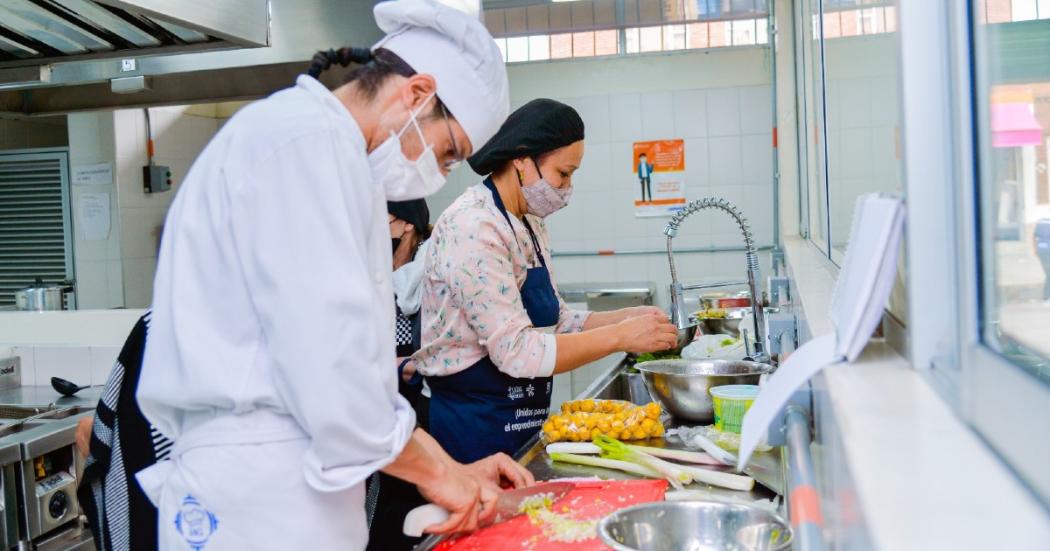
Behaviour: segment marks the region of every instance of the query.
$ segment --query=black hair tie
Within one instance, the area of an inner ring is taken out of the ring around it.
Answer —
[[[327,70],[334,64],[345,67],[352,63],[363,64],[368,63],[374,59],[374,55],[369,48],[355,47],[343,47],[338,50],[330,49],[326,51],[319,51],[312,58],[307,73],[311,77],[318,78],[320,74]]]

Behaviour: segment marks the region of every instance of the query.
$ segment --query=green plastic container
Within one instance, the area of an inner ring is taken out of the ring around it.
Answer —
[[[725,385],[714,387],[709,390],[713,400],[714,418],[714,425],[720,431],[740,434],[744,415],[753,403],[759,392],[759,387],[755,385]]]

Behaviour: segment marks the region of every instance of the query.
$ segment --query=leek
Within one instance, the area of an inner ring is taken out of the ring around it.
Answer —
[[[739,491],[750,491],[753,487],[755,482],[753,478],[743,475],[705,469],[697,467],[682,465],[681,468],[690,474],[693,480],[711,485]]]
[[[723,449],[716,444],[704,435],[697,432],[691,436],[692,442],[700,447],[712,457],[723,464],[732,466],[737,463],[736,457],[731,453]]]
[[[686,463],[716,465],[721,465],[723,464],[706,453],[672,449],[633,445],[628,445],[632,450],[643,452],[661,458],[674,460]],[[581,454],[586,452],[577,452]]]
[[[660,473],[650,468],[635,463],[585,455],[581,455],[568,453],[555,453],[549,454],[552,461],[588,466],[598,467],[621,471],[637,475],[642,477],[659,479],[664,478]]]
[[[560,442],[550,444],[546,446],[546,451],[548,455],[556,453],[566,453],[577,454],[596,455],[600,453],[601,449],[596,445],[590,442]]]
[[[683,450],[633,445],[627,445],[630,449],[664,459],[679,461],[685,463],[711,465],[721,465],[723,464],[706,453]],[[548,455],[555,453],[565,453],[589,455],[601,454],[601,448],[592,442],[560,442],[547,445],[546,450]]]
[[[602,458],[632,462],[652,469],[658,472],[672,484],[676,489],[680,489],[692,481],[692,477],[688,471],[681,466],[663,460],[647,453],[633,449],[620,441],[604,435],[599,435],[594,440],[595,444],[602,449]]]

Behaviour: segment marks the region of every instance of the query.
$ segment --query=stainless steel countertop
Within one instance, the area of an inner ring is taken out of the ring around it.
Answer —
[[[537,481],[561,478],[584,478],[595,477],[620,480],[635,479],[640,477],[618,471],[600,468],[552,462],[545,452],[545,445],[538,434],[514,457],[534,475]],[[685,488],[692,490],[702,490],[718,497],[755,500],[770,499],[783,491],[783,475],[778,449],[765,453],[756,453],[749,467],[745,472],[755,478],[757,483],[751,492],[741,492],[694,483]],[[614,367],[599,377],[576,398],[626,399],[617,386],[621,376],[630,366],[625,358]],[[668,441],[663,438],[654,438],[640,444],[675,449],[687,449],[682,444]],[[416,547],[417,551],[428,550],[436,546],[443,538],[431,536]],[[687,425],[674,419],[667,425],[668,429]],[[730,467],[709,467],[716,470],[731,471]]]
[[[73,397],[62,396],[49,385],[25,386],[0,390],[0,405],[46,405],[53,404],[59,407],[73,406],[77,405],[95,407],[102,393],[103,387],[93,387],[82,390]]]

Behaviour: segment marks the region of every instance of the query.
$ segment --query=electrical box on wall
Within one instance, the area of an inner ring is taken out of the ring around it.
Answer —
[[[170,190],[172,182],[172,175],[170,167],[161,165],[151,165],[143,166],[143,185],[145,193],[161,192]]]

